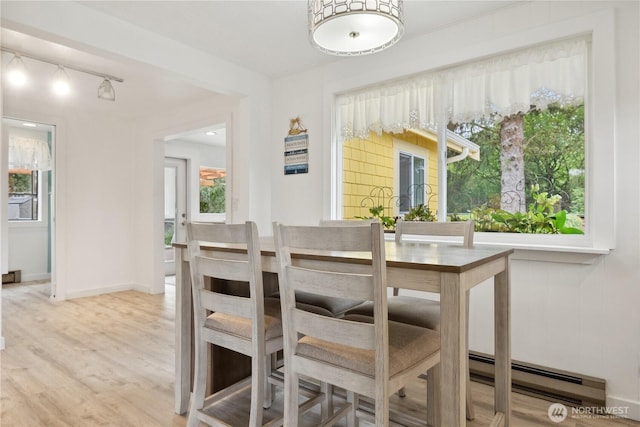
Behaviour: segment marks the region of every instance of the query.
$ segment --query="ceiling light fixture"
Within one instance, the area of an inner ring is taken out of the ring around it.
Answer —
[[[65,70],[71,70],[95,76],[100,77],[102,80],[98,88],[98,98],[104,100],[115,101],[115,91],[111,82],[115,82],[124,83],[124,79],[73,65],[60,63],[46,58],[28,53],[20,52],[6,47],[0,46],[0,51],[11,53],[15,57],[8,63],[7,77],[12,84],[17,85],[22,81],[22,84],[26,83],[26,68],[21,58],[26,58],[54,65],[58,68],[55,74],[54,90],[56,93],[65,94],[71,90],[69,78]],[[13,74],[13,69],[22,71],[23,76],[21,80],[19,73]],[[16,82],[12,81],[15,77]]]
[[[26,67],[20,55],[16,54],[12,59],[7,66],[7,76],[8,80],[12,85],[17,86],[23,86],[27,82],[27,78]]]
[[[217,132],[213,131],[208,131],[204,133],[208,136],[213,136],[217,135]]]
[[[115,101],[115,91],[112,84],[108,78],[104,78],[103,82],[102,82],[98,88],[98,98],[104,100]]]
[[[54,75],[52,87],[54,92],[59,95],[64,96],[68,95],[71,87],[68,75],[65,71],[63,66],[59,65],[57,70]]]
[[[350,56],[370,54],[383,50],[393,45],[402,37],[404,30],[402,0],[308,0],[309,36],[311,44],[324,53],[341,56]]]

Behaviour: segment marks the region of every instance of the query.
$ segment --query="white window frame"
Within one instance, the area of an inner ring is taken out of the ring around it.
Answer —
[[[423,147],[417,146],[393,137],[393,149],[394,153],[393,164],[394,183],[393,194],[400,196],[401,194],[399,185],[400,183],[400,171],[399,162],[401,153],[409,155],[413,157],[418,157],[424,160],[425,164],[425,176],[424,181],[425,189],[429,182],[429,150]],[[399,203],[394,213],[397,215],[401,215],[407,212],[400,211]]]
[[[539,235],[508,233],[477,233],[474,244],[504,244],[525,251],[546,251],[556,253],[569,253],[585,255],[574,262],[593,262],[590,256],[609,253],[616,246],[615,201],[614,169],[615,137],[615,46],[614,9],[607,9],[564,21],[527,29],[508,37],[497,40],[490,46],[483,45],[481,55],[471,49],[452,51],[425,66],[423,70],[413,70],[414,73],[431,69],[439,69],[488,56],[525,48],[534,45],[591,33],[590,69],[585,112],[585,214],[587,222],[584,235]],[[405,75],[391,75],[373,70],[366,76],[359,74],[358,80],[340,82],[325,86],[325,102],[330,106],[331,115],[326,122],[332,136],[331,155],[327,169],[331,174],[331,185],[328,197],[332,218],[340,218],[342,205],[340,193],[342,189],[342,173],[340,169],[342,150],[336,130],[336,96],[361,88],[364,84],[371,85],[400,78]],[[438,155],[439,169],[446,165],[446,159]],[[439,137],[439,146],[443,144]]]

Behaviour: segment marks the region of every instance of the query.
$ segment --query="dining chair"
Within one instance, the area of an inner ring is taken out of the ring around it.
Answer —
[[[358,426],[358,415],[364,415],[358,410],[359,396],[366,396],[374,400],[375,408],[375,427],[389,426],[389,396],[421,373],[440,364],[440,334],[436,331],[388,320],[387,305],[387,285],[384,240],[382,225],[376,222],[365,226],[287,226],[274,223],[274,235],[283,318],[285,387],[284,422],[286,426],[298,426],[298,413],[295,408],[298,400],[300,377],[307,377],[343,388],[347,391],[347,402],[328,415],[326,425],[346,416],[348,426]],[[299,292],[331,297],[374,301],[374,316],[347,316],[340,318],[323,316],[299,309],[295,303]],[[357,252],[370,258],[371,262],[322,263],[322,251],[329,251],[333,254]],[[305,266],[303,257],[311,251],[312,265]]]
[[[266,409],[271,405],[275,380],[270,378],[272,360],[271,356],[283,348],[282,324],[279,300],[264,298],[263,291],[261,260],[258,231],[255,223],[235,224],[201,223],[188,222],[187,227],[189,262],[191,272],[194,315],[195,360],[193,391],[187,426],[196,427],[200,421],[212,426],[223,425],[221,419],[205,411],[224,398],[251,386],[250,426],[282,426],[282,416],[263,424],[263,405]],[[205,397],[208,372],[208,344],[220,346],[251,357],[251,374],[249,378]],[[231,295],[207,289],[206,281],[220,279],[244,284],[247,288],[245,293],[248,297]],[[201,245],[208,243],[235,245],[246,250],[246,255],[240,250],[231,252],[215,251],[201,251]]]
[[[343,317],[345,312],[365,302],[360,300],[354,300],[342,298],[336,298],[308,293],[299,292],[296,299],[299,308],[334,317]],[[320,220],[320,226],[368,226],[373,222],[377,222],[377,219],[369,219],[359,220],[355,219],[353,220]],[[280,298],[280,291],[270,296],[276,298]]]
[[[438,237],[438,244],[457,244],[469,248],[473,247],[474,227],[474,221],[458,222],[434,222],[404,221],[400,220],[396,222],[395,240],[399,243],[411,236],[418,236],[422,241],[426,236]],[[388,298],[388,311],[389,319],[395,321],[440,331],[440,302],[432,300],[413,296],[399,295],[399,289],[394,287],[393,296]],[[475,414],[470,384],[470,375],[467,368],[466,416],[468,420],[474,419]],[[368,301],[348,311],[346,315],[363,315],[372,316],[374,307],[373,302]],[[469,320],[469,290],[466,294],[467,304],[466,325],[468,338]],[[442,239],[444,237],[458,237],[458,240]],[[404,397],[404,390],[400,389],[399,395]],[[435,392],[430,389],[429,394]],[[427,375],[428,380],[431,373]]]

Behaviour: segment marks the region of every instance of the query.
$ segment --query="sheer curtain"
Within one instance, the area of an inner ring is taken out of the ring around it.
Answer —
[[[556,102],[562,105],[580,104],[586,95],[588,58],[588,40],[580,38],[538,46],[443,70],[437,73],[431,72],[402,81],[380,86],[337,97],[337,121],[339,133],[343,140],[367,135],[371,132],[400,132],[409,128],[435,129],[438,114],[446,111],[446,120],[458,123],[490,116],[500,118],[527,111],[532,107],[543,109]],[[447,105],[442,105],[441,95]]]
[[[447,119],[455,123],[461,123],[494,115],[498,120],[519,113],[525,113],[532,107],[542,110],[555,103],[562,105],[576,105],[583,102],[586,90],[587,64],[587,41],[583,39],[560,42],[533,48],[446,70],[441,76],[448,86]]]
[[[9,159],[9,169],[51,170],[52,163],[50,149],[47,142],[39,139],[16,136],[11,136],[9,139],[8,155]]]
[[[343,138],[364,137],[373,131],[379,134],[383,131],[397,133],[409,128],[433,128],[436,123],[435,113],[436,109],[434,104],[439,83],[439,78],[435,74],[431,74],[404,81],[363,91],[358,93],[341,96],[337,99],[338,127]]]

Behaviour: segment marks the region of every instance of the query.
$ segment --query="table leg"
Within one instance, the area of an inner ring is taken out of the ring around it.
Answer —
[[[191,388],[192,333],[191,328],[191,312],[192,308],[191,283],[189,263],[186,261],[183,253],[184,249],[176,248],[176,295],[175,318],[176,349],[175,366],[175,412],[178,414],[184,414],[188,411]]]
[[[440,402],[441,406],[440,416],[442,427],[457,427],[466,425],[465,394],[466,396],[466,327],[466,301],[465,292],[461,288],[459,275],[454,273],[441,273],[441,280],[441,398]]]
[[[511,345],[510,338],[511,334],[510,303],[510,269],[509,258],[507,258],[505,270],[494,277],[494,285],[495,338],[495,412],[504,414],[504,427],[510,426],[511,402]]]

